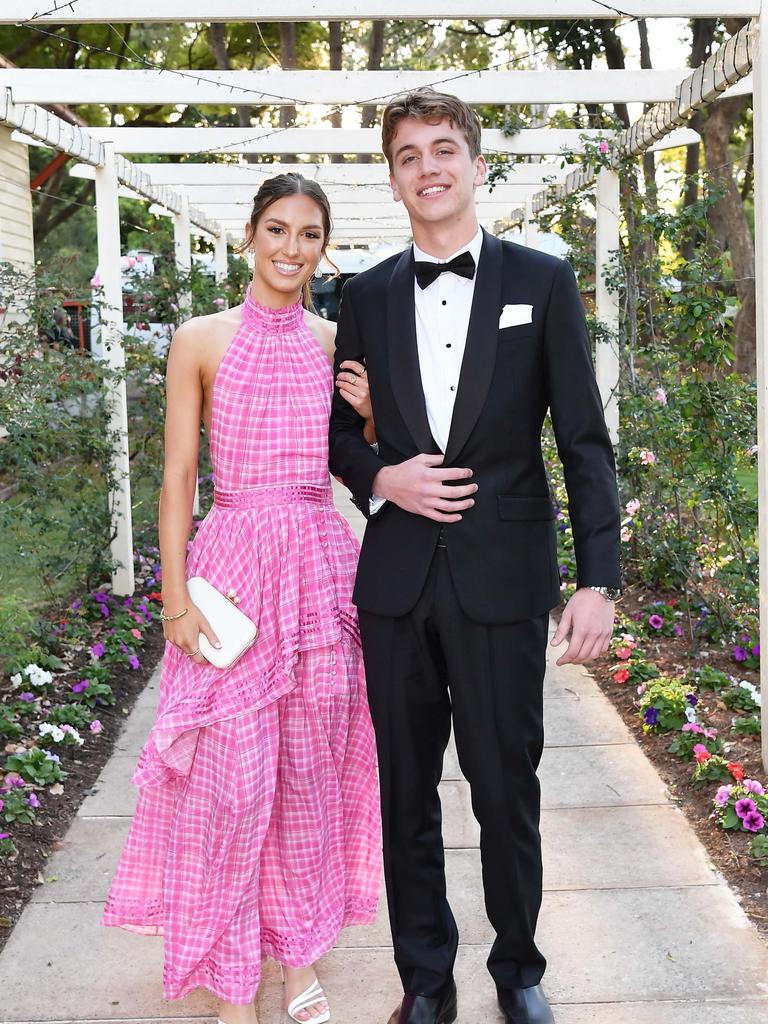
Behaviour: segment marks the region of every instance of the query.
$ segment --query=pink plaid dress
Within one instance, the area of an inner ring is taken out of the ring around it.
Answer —
[[[216,489],[214,503],[188,551],[187,575],[202,575],[222,592],[235,589],[242,610],[259,624],[258,642],[229,671],[197,664],[167,643],[156,719],[132,777],[139,790],[138,805],[105,908],[103,924],[164,936],[164,996],[176,1000],[202,985],[230,1003],[247,1004],[255,997],[265,956],[291,967],[310,965],[334,946],[342,926],[374,921],[379,891],[380,827],[374,739],[366,700],[356,615],[351,596],[359,545],[333,504],[327,465],[328,423],[333,384],[331,364],[305,323],[301,303],[274,311],[258,305],[247,293],[241,326],[223,357],[214,381],[210,443]]]

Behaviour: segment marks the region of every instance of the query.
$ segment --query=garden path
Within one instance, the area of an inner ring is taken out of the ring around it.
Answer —
[[[721,1024],[765,1024],[768,1020],[768,950],[748,921],[732,891],[713,870],[702,847],[615,710],[583,669],[549,665],[545,693],[547,740],[541,768],[545,889],[538,939],[550,965],[544,982],[558,1024]],[[99,921],[108,885],[135,805],[130,776],[139,749],[151,725],[157,694],[156,673],[129,717],[113,755],[46,869],[46,882],[36,892],[0,957],[0,1016],[3,1022],[166,1022],[207,1024],[215,1019],[214,1000],[201,989],[180,1003],[165,1003],[160,995],[161,941],[101,927]],[[491,1024],[498,1020],[492,984],[483,964],[493,935],[484,914],[477,829],[453,747],[446,760],[442,789],[449,888],[462,939],[458,958],[459,1024]],[[349,930],[321,966],[321,976],[331,1001],[336,1024],[383,1024],[397,1001],[399,989],[391,955],[386,916],[382,910],[375,926]],[[260,995],[260,1022],[281,1023],[279,977],[269,964]],[[360,534],[363,519],[339,489],[336,502]]]

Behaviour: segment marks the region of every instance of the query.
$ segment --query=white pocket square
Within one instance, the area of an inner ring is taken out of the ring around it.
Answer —
[[[532,304],[508,304],[503,307],[498,324],[499,329],[530,323],[532,322]]]

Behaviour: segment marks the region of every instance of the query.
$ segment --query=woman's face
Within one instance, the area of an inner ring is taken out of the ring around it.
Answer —
[[[254,279],[257,295],[262,294],[264,299],[283,304],[298,298],[305,283],[312,277],[321,258],[326,240],[321,207],[307,194],[296,194],[278,199],[263,211],[258,221],[251,244],[255,256]]]

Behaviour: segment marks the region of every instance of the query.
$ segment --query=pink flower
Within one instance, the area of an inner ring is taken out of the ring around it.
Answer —
[[[98,719],[91,721],[90,727],[90,731],[94,734],[99,734],[103,729],[102,723]]]
[[[629,674],[628,670],[622,668],[617,671],[613,674],[613,679],[618,683],[623,683],[627,682],[629,678]]]
[[[223,298],[219,297],[213,300],[214,304],[220,307],[222,307],[227,304],[226,303],[227,300]]]
[[[756,810],[746,814],[742,819],[742,825],[744,829],[753,832],[759,832],[765,827],[765,818]]]
[[[634,516],[638,511],[640,507],[640,502],[638,498],[634,498],[627,502],[625,507],[626,511],[629,516]]]
[[[656,457],[652,450],[641,450],[639,457],[640,463],[644,465],[650,465],[656,463]]]
[[[142,635],[140,631],[136,628],[132,628],[134,629],[131,629],[131,635],[137,639],[141,639]]]
[[[133,269],[136,266],[137,260],[135,257],[127,256],[127,265],[129,269]]]
[[[601,154],[606,154],[609,150],[609,145],[607,141],[601,140],[598,145],[598,149]]]
[[[747,814],[755,812],[757,809],[755,802],[750,798],[745,797],[737,801],[735,805],[735,811],[738,817],[743,819]]]
[[[667,396],[665,390],[659,386],[654,393],[654,397],[658,403],[663,406],[667,406]]]
[[[701,744],[696,744],[693,748],[694,755],[696,760],[699,764],[702,764],[711,758],[712,755],[705,745]]]
[[[144,262],[144,258],[143,255],[139,254],[136,257],[136,263],[140,264]]]
[[[758,781],[751,779],[745,779],[742,784],[746,791],[758,795],[764,795],[765,791],[763,786]]]
[[[649,616],[648,621],[649,626],[654,629],[657,630],[662,628],[664,624],[664,621],[662,617],[656,614],[652,614],[654,615]]]
[[[728,801],[731,791],[731,785],[721,785],[718,789],[714,799],[715,803],[722,808]]]
[[[100,275],[98,271],[92,276],[90,283],[93,288],[99,288],[102,283]]]
[[[622,660],[626,660],[630,658],[632,654],[632,649],[629,647],[622,647],[617,649],[615,653],[616,657]]]

